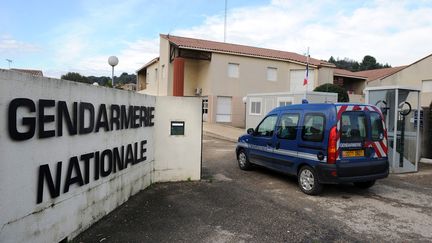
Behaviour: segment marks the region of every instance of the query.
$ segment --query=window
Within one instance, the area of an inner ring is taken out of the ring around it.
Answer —
[[[249,114],[252,115],[261,115],[261,107],[262,99],[260,98],[251,98],[250,101],[250,110]]]
[[[384,130],[380,114],[376,113],[377,112],[372,112],[371,114],[370,112],[371,131],[371,139],[374,141],[378,141],[383,140],[384,136]]]
[[[157,82],[158,74],[158,70],[159,69],[155,68],[155,75],[153,80],[155,84]]]
[[[239,64],[233,63],[229,63],[228,66],[228,77],[233,78],[238,78],[239,76]]]
[[[206,98],[207,99],[203,99],[202,102],[202,113],[204,114],[208,114],[208,99]]]
[[[432,80],[423,80],[422,83],[422,92],[432,92]]]
[[[362,112],[357,112],[353,111],[355,112],[346,112],[342,113],[341,122],[341,141],[344,142],[357,142],[364,141],[367,135],[366,132],[366,117],[364,113]]]
[[[276,129],[278,138],[282,139],[295,140],[296,138],[297,129],[299,118],[299,114],[292,113],[288,113],[282,115],[279,123]]]
[[[284,106],[291,105],[293,102],[293,98],[291,97],[278,97],[277,99],[277,103],[279,107]]]
[[[267,80],[270,81],[277,81],[277,68],[271,67],[267,67]]]
[[[264,136],[269,137],[273,136],[273,133],[277,119],[277,117],[276,115],[272,115],[267,117],[258,125],[258,126],[256,130],[256,135],[260,136]]]
[[[302,138],[304,141],[317,142],[321,142],[323,139],[324,135],[325,119],[324,115],[320,114],[306,114],[305,117],[303,126],[302,131]]]

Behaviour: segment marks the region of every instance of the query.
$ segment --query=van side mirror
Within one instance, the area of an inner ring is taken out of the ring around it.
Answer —
[[[252,135],[254,134],[254,129],[253,128],[249,128],[248,130],[247,128],[247,134]]]

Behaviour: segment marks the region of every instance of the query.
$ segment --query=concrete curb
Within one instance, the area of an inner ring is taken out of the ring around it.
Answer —
[[[231,138],[226,137],[221,135],[206,131],[203,131],[203,133],[206,137],[207,136],[223,140],[235,143],[237,142],[237,139]]]

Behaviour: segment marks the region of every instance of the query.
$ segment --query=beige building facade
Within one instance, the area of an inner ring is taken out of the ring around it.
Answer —
[[[390,75],[370,81],[366,85],[371,87],[378,86],[391,86],[398,85],[402,86],[415,87],[421,89],[421,107],[428,107],[432,105],[432,54],[409,65]]]
[[[303,81],[306,73],[307,57],[294,53],[232,44],[196,39],[164,35],[160,35],[160,57],[154,59],[137,71],[138,81],[138,92],[152,95],[167,96],[200,96],[203,100],[203,119],[211,123],[218,122],[240,127],[245,127],[245,116],[246,108],[243,99],[247,94],[254,93],[287,92],[293,92],[306,91]],[[309,63],[309,81],[307,87],[309,91],[322,84],[333,82],[333,76],[334,64],[310,58]]]

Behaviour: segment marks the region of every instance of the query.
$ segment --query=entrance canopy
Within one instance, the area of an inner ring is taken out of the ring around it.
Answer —
[[[388,153],[391,172],[396,173],[417,172],[420,152],[420,127],[419,123],[420,99],[420,89],[411,87],[395,86],[383,86],[381,87],[369,87],[365,89],[366,103],[374,105],[381,109],[386,123],[388,138]]]

